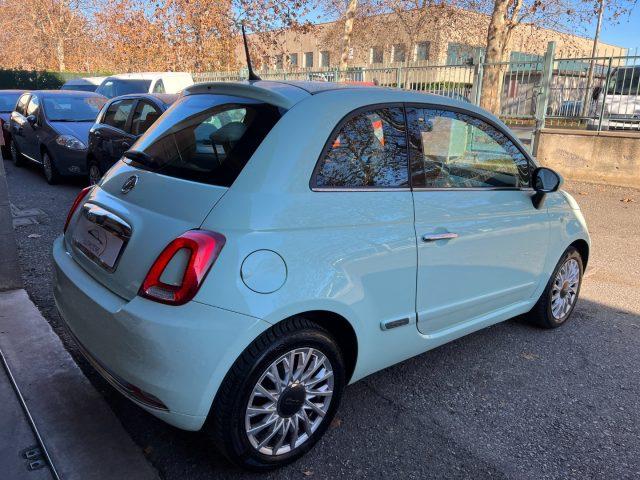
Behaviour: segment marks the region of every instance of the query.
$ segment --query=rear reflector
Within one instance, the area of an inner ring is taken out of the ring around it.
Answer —
[[[68,213],[64,226],[63,232],[66,232],[70,222],[71,218],[91,189],[91,185],[90,187],[86,187],[79,192],[72,205]]]
[[[191,230],[172,241],[160,254],[149,271],[139,291],[140,296],[162,303],[173,305],[182,305],[193,299],[209,270],[216,260],[225,243],[225,237],[219,233],[203,230]],[[162,282],[161,278],[164,271],[176,254],[183,249],[189,251],[189,257],[180,285],[173,285]]]

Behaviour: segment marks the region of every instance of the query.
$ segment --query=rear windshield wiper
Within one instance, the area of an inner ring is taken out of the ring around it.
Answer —
[[[154,157],[142,151],[136,150],[126,150],[123,155],[124,157],[129,159],[143,164],[149,166],[153,166],[158,163]]]

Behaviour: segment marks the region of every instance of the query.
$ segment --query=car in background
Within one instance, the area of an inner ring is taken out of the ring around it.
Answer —
[[[224,455],[239,465],[260,471],[288,464],[308,451],[332,423],[345,385],[401,361],[522,313],[546,329],[566,324],[576,304],[589,252],[589,234],[577,203],[568,193],[560,191],[561,177],[538,163],[500,119],[469,103],[408,90],[347,86],[326,82],[252,82],[195,84],[149,129],[99,183],[80,192],[69,211],[63,233],[53,245],[55,303],[80,350],[109,383],[142,408],[176,427],[207,432]],[[394,419],[380,418],[380,429],[386,429]]]
[[[186,72],[150,72],[146,73],[131,73],[114,75],[106,78],[98,88],[96,92],[108,98],[113,98],[119,96],[136,93],[178,93],[194,83],[191,74]]]
[[[68,81],[62,85],[61,90],[67,90],[82,91],[95,92],[98,87],[99,87],[106,77],[86,77],[82,78],[78,78],[72,79]]]
[[[88,134],[95,121],[97,115],[107,99],[93,92],[50,90],[42,90],[24,93],[20,96],[10,119],[9,127],[12,137],[10,149],[14,163],[19,167],[27,159],[42,165],[47,182],[53,184],[59,181],[62,176],[71,175],[86,175],[86,162]]]
[[[106,171],[123,156],[124,152],[130,148],[139,137],[147,131],[169,106],[180,97],[176,94],[131,94],[112,99],[104,105],[89,133],[87,163],[88,180],[90,185],[98,183]]]
[[[591,98],[590,117],[587,122],[587,130],[594,130],[640,130],[640,65],[629,65],[616,68],[611,73],[608,84],[594,88]],[[602,114],[603,120],[599,121]]]
[[[0,90],[0,141],[1,153],[3,158],[10,158],[10,152],[11,134],[9,129],[8,129],[10,116],[16,105],[18,99],[24,92],[24,90]]]

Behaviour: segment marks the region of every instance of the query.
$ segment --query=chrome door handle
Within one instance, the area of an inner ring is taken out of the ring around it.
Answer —
[[[458,238],[458,234],[454,233],[443,233],[441,234],[426,234],[422,236],[422,240],[425,242],[432,242],[440,240],[446,240]]]

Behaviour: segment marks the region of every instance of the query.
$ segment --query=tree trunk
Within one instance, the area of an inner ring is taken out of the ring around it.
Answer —
[[[348,66],[349,55],[350,51],[351,39],[355,14],[357,8],[358,0],[350,0],[345,15],[345,22],[343,40],[343,49],[340,62],[340,70],[346,70]]]
[[[503,81],[503,68],[499,63],[503,61],[509,39],[509,25],[507,21],[507,16],[510,0],[496,0],[488,29],[486,54],[482,85],[480,106],[493,113],[498,116],[500,109],[500,100]]]
[[[65,53],[64,38],[58,38],[56,45],[56,57],[58,64],[58,70],[62,72],[66,70],[65,59]]]

